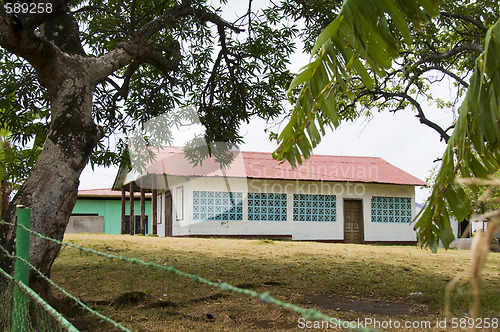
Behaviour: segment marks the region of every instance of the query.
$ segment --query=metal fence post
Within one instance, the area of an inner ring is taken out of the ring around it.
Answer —
[[[29,262],[30,256],[30,233],[25,229],[21,225],[29,229],[31,228],[31,209],[21,206],[17,206],[17,213],[16,246],[16,256],[14,278],[17,281],[22,283],[27,286],[29,282],[29,268],[27,264],[20,259],[23,259]],[[12,332],[22,331],[26,331],[28,308],[28,299],[22,290],[21,291],[17,285],[14,285],[12,320]]]

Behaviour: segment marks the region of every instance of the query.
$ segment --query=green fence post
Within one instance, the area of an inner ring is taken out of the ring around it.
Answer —
[[[27,230],[20,226],[21,225],[29,229],[31,228],[31,209],[21,206],[17,206],[17,213],[16,246],[16,256],[14,278],[17,281],[22,283],[28,287],[29,281],[29,268],[26,263],[21,260],[22,259],[29,261],[30,247],[30,234]],[[28,308],[28,298],[21,289],[15,284],[13,295],[12,327],[11,332],[26,331]]]

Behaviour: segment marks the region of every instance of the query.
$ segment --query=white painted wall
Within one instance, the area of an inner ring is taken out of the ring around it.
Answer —
[[[371,222],[371,196],[378,196],[401,197],[411,197],[412,219],[413,220],[415,216],[415,195],[413,186],[388,185],[376,184],[366,184],[366,192],[363,199],[363,205],[365,233],[365,241],[417,241],[416,233],[413,229],[413,223],[399,223]]]
[[[168,184],[172,194],[174,223],[174,236],[201,235],[291,235],[294,240],[343,240],[343,205],[344,199],[362,199],[363,205],[364,240],[368,242],[373,241],[416,241],[416,234],[413,230],[413,224],[405,223],[391,223],[371,222],[371,196],[411,197],[412,213],[412,220],[415,216],[415,192],[413,186],[398,185],[353,183],[334,183],[315,181],[293,181],[234,178],[198,177],[176,177],[168,176]],[[243,192],[243,221],[193,221],[192,201],[193,197],[193,191],[202,191]],[[336,222],[293,222],[293,194],[336,194]],[[287,193],[287,222],[263,221],[248,221],[248,205],[247,192],[258,193]],[[158,235],[165,236],[164,205],[164,192],[162,192],[162,205],[159,204],[159,219],[163,223],[158,225]],[[183,187],[183,207],[178,206],[177,188]],[[182,208],[183,219],[175,218],[176,210]]]

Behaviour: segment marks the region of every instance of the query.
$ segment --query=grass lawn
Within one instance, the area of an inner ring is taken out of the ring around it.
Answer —
[[[441,251],[436,254],[411,246],[382,246],[258,240],[173,238],[161,238],[121,235],[70,234],[65,237],[66,241],[105,252],[174,266],[183,271],[196,274],[213,281],[225,282],[260,292],[268,292],[276,298],[309,308],[315,308],[321,312],[344,320],[375,319],[379,321],[433,321],[443,318],[444,288],[453,277],[468,268],[470,251]],[[193,331],[304,330],[298,328],[300,315],[285,309],[262,303],[255,299],[199,284],[168,272],[96,256],[65,247],[55,262],[52,271],[52,279],[89,305],[135,331]],[[483,273],[482,316],[500,318],[500,254],[491,252]],[[454,291],[452,298],[452,312],[455,317],[464,317],[470,302],[469,283]],[[95,320],[77,315],[74,320],[76,326],[90,331],[111,330],[110,326],[96,325]],[[130,292],[137,297],[123,302],[119,296]]]

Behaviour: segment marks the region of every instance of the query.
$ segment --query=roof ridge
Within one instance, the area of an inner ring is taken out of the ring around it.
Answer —
[[[313,154],[309,157],[324,157],[345,158],[349,158],[372,159],[378,159],[382,160],[386,162],[383,158],[379,157],[369,156],[344,155],[335,155],[317,154]],[[237,150],[230,150],[230,151],[238,153],[249,154],[260,154],[272,157],[273,152],[259,151]],[[184,150],[183,149],[183,147],[177,146],[164,146],[159,149],[169,153],[173,153]],[[169,149],[176,150],[178,151],[166,151],[163,149]]]

